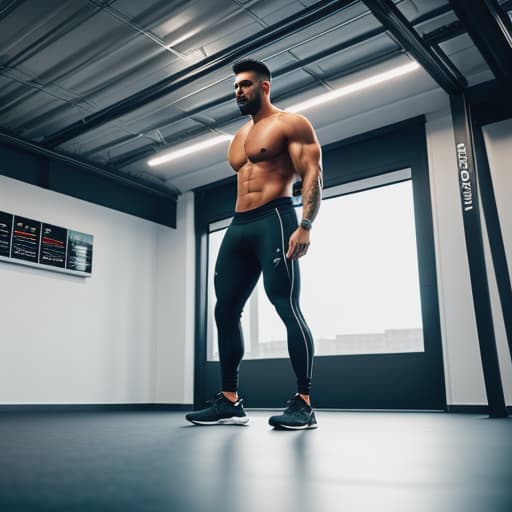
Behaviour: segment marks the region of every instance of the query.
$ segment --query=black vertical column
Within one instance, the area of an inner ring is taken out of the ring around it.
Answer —
[[[473,298],[484,378],[490,417],[506,417],[507,413],[503,391],[494,329],[481,229],[477,184],[473,154],[473,138],[469,111],[464,93],[450,95],[452,115],[455,137],[455,144],[463,219]]]

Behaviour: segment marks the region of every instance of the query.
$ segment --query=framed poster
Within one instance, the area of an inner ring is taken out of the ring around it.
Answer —
[[[15,215],[12,235],[11,258],[19,259],[30,262],[37,263],[39,254],[39,241],[41,230],[41,223],[35,220]]]
[[[13,219],[13,215],[5,212],[0,212],[0,256],[6,257],[6,258],[10,257],[11,242],[12,230]]]
[[[68,233],[67,229],[43,223],[42,225],[39,263],[65,269],[66,261],[67,237]]]
[[[93,236],[91,235],[71,230],[68,230],[68,247],[66,268],[69,270],[88,273],[92,273]]]

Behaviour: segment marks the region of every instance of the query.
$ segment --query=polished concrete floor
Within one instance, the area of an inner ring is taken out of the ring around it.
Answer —
[[[85,511],[247,512],[358,511],[512,512],[512,419],[491,420],[484,416],[434,413],[317,412],[320,429],[300,432],[274,431],[267,424],[268,411],[249,411],[252,421],[249,427],[223,426],[198,427],[186,424],[182,412],[85,412],[77,413],[9,412],[0,414],[0,510],[4,512],[33,511]]]

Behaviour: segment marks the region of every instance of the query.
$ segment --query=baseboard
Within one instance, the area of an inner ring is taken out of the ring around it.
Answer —
[[[114,404],[0,404],[0,413],[5,412],[84,412],[133,411],[188,411],[193,410],[193,404],[147,403],[121,404]]]
[[[179,412],[190,411],[194,409],[193,404],[150,403],[116,404],[0,404],[0,413],[5,412],[81,412],[136,411],[175,411]],[[455,405],[446,405],[446,412],[460,414],[488,414],[488,407],[485,405]],[[443,412],[437,411],[382,410],[378,410],[384,412]],[[508,414],[512,415],[512,406],[507,406],[507,410]],[[327,411],[338,411],[338,409],[324,409]],[[257,408],[247,408],[248,410],[261,410]],[[270,408],[260,409],[263,410],[275,410]]]
[[[488,414],[488,406],[484,405],[447,405],[447,412],[451,413],[470,414]],[[508,414],[512,414],[512,406],[508,406],[506,407]]]

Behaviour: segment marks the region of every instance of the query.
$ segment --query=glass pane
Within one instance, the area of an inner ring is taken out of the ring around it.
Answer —
[[[412,189],[412,181],[406,181],[324,200],[311,236],[312,245],[306,257],[301,259],[301,308],[314,336],[316,355],[372,354],[381,353],[424,352]],[[273,307],[267,299],[260,279],[245,309],[242,319],[245,342],[245,359],[287,357],[286,332]],[[215,259],[225,230],[210,233],[210,266],[208,359],[218,361],[216,332],[212,316],[214,300],[212,276]]]

